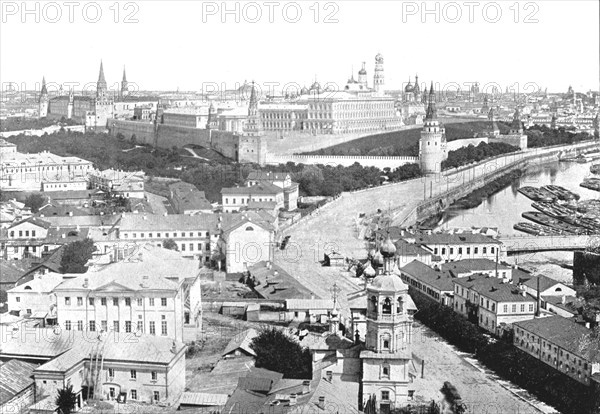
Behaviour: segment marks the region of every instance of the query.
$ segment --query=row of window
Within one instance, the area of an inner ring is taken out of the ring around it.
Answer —
[[[123,325],[118,321],[113,321],[112,331],[118,333],[120,332],[121,327],[123,327],[125,333],[133,333],[133,328],[132,321],[124,321]],[[163,314],[160,327],[162,336],[168,336],[168,326],[164,315]],[[156,321],[150,321],[148,325],[148,333],[151,335],[156,335]],[[143,321],[137,321],[135,333],[144,333],[144,325]],[[64,325],[65,330],[69,331],[73,329],[74,326],[71,320],[65,320]],[[96,321],[89,321],[88,327],[89,331],[96,331],[97,328]],[[77,321],[75,326],[78,331],[84,331],[84,322],[80,320]],[[108,321],[104,320],[100,324],[100,330],[104,331],[108,331]]]
[[[198,237],[210,237],[210,232],[180,232],[182,233],[175,232],[171,233],[169,232],[164,233],[164,238],[175,238],[182,237],[180,238],[191,237],[189,238]],[[157,233],[147,233],[148,238],[159,238],[159,239],[163,238],[163,233],[159,232]],[[138,238],[144,239],[146,238],[146,233],[140,233]],[[129,238],[129,233],[123,233],[123,238]],[[132,238],[137,238],[138,233],[132,233]],[[156,235],[156,237],[153,236]]]
[[[272,198],[274,197],[266,198],[266,196],[263,200],[263,198],[252,198],[252,201],[257,202],[261,202],[266,201],[264,202],[271,201],[276,201]],[[246,200],[245,198],[241,198],[240,201],[241,204],[246,204],[246,203],[251,200]],[[236,198],[232,198],[232,202],[231,204],[235,205],[237,204],[237,200]],[[229,204],[229,198],[225,198],[225,204]]]
[[[479,247],[473,247],[473,254],[479,254]],[[441,247],[441,255],[445,255],[447,250],[445,247]],[[471,247],[466,247],[466,254],[469,255],[471,254]],[[459,255],[463,254],[463,247],[458,247],[458,253]],[[450,247],[449,250],[449,254],[452,255],[454,254],[454,247]],[[487,247],[482,247],[482,254],[487,254]],[[495,247],[490,247],[490,254],[495,254]],[[439,251],[438,247],[434,248],[434,255],[438,255],[438,249]]]
[[[36,237],[36,230],[30,230],[32,231],[26,230],[25,231],[19,230],[18,232],[18,236],[19,238],[24,237],[30,237],[30,233],[31,233],[31,237]],[[15,231],[10,231],[10,237],[13,238],[15,237]]]
[[[136,389],[131,389],[130,392],[130,396],[131,400],[137,400],[138,398],[138,394]],[[109,390],[109,395],[111,399],[117,398],[116,397],[116,390],[114,387],[110,387]],[[153,400],[157,403],[160,399],[160,392],[158,391],[154,391],[153,394]]]
[[[119,306],[120,298],[116,297],[112,297],[112,302],[113,306]],[[95,306],[97,298],[89,297],[88,302],[90,306]],[[103,306],[107,306],[107,297],[100,297],[100,304]],[[167,306],[168,302],[168,298],[160,298],[160,302],[161,306]],[[125,306],[131,306],[131,298],[125,296],[124,301]],[[137,306],[141,307],[144,303],[144,298],[137,298],[136,300]],[[83,306],[83,297],[77,297],[76,302],[77,306]],[[155,306],[155,298],[148,298],[148,302],[149,306]],[[71,301],[71,297],[65,297],[65,305],[70,306],[72,302]]]

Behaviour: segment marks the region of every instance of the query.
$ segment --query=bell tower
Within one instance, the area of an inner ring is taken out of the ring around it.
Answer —
[[[411,349],[413,316],[416,310],[414,303],[408,293],[408,286],[393,271],[396,248],[389,236],[381,246],[380,252],[384,259],[384,265],[383,274],[377,276],[367,288],[367,330],[365,344],[366,349],[359,354],[363,365],[361,385],[365,400],[374,395],[379,404],[378,409],[382,412],[388,412],[394,408],[398,408],[408,400],[409,389],[414,373],[410,371],[412,355]]]
[[[383,96],[384,94],[385,81],[384,74],[384,66],[383,68],[384,61],[383,57],[379,52],[375,58],[375,62],[374,85],[374,89],[376,96]]]

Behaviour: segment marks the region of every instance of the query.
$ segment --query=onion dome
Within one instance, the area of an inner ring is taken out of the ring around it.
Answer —
[[[378,250],[374,256],[373,255],[372,261],[374,265],[380,267],[384,265],[384,259],[382,255]]]
[[[376,272],[369,262],[367,262],[367,264],[363,271],[363,274],[365,277],[372,278],[376,276]]]
[[[316,81],[311,85],[310,91],[311,89],[311,91],[315,90],[319,91],[321,88],[320,84]]]
[[[361,75],[367,75],[367,72],[365,68],[364,63],[362,67],[359,71],[358,74]]]
[[[301,95],[305,95],[309,93],[309,91],[306,87],[302,87],[304,88],[301,88],[300,93]]]
[[[369,250],[368,257],[372,259],[375,255],[377,253],[376,249],[372,248],[374,249]]]
[[[394,292],[407,291],[409,286],[403,282],[399,276],[395,275],[379,275],[373,279],[372,283],[369,285],[368,289],[371,290],[389,292]]]
[[[383,64],[384,62],[383,61],[383,57],[381,53],[378,53],[375,58],[376,63],[378,63]]]
[[[389,236],[388,234],[388,236],[382,245],[381,244],[380,251],[381,255],[385,258],[389,258],[394,256],[397,250],[396,247]]]
[[[409,78],[409,81],[404,90],[405,90],[406,93],[410,93],[414,92],[414,88]]]

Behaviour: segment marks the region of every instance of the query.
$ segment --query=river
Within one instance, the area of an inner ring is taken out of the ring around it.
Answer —
[[[584,178],[593,176],[589,170],[591,163],[570,163],[557,161],[539,165],[529,165],[524,176],[516,180],[508,187],[484,200],[482,204],[475,208],[466,210],[449,209],[444,215],[439,225],[439,229],[458,227],[488,227],[497,228],[501,234],[524,234],[513,229],[513,225],[519,222],[528,222],[520,216],[527,211],[537,211],[531,207],[532,201],[517,191],[521,186],[531,186],[538,187],[551,184],[562,186],[580,195],[582,200],[600,198],[600,192],[593,191],[579,186]]]

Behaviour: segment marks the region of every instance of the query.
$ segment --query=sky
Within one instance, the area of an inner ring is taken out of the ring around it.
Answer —
[[[435,81],[437,85],[466,84],[477,81],[482,85],[498,84],[503,92],[507,86],[525,92],[541,87],[552,92],[565,92],[570,84],[578,91],[600,90],[599,1],[458,1],[454,2],[418,1],[258,1],[254,2],[220,1],[51,1],[0,1],[0,81],[5,91],[7,83],[17,83],[21,89],[38,89],[42,76],[49,82],[60,83],[73,82],[81,86],[96,83],[101,58],[109,88],[115,89],[125,65],[128,80],[142,90],[191,90],[230,89],[245,80],[282,85],[293,83],[309,86],[316,79],[322,84],[330,83],[343,86],[354,70],[355,76],[364,60],[371,85],[376,53],[384,56],[386,89],[399,89],[417,73],[421,82]]]

